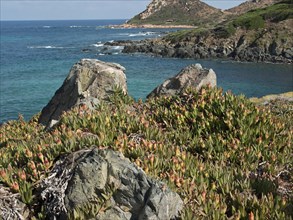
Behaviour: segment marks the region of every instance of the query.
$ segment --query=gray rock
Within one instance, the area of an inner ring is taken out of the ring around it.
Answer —
[[[284,57],[292,60],[293,58],[293,49],[291,48],[287,48],[289,49],[284,50],[283,55]]]
[[[185,47],[180,47],[176,49],[175,54],[176,52],[176,57],[181,58],[192,58],[194,55],[194,50],[191,46],[187,46]]]
[[[41,187],[43,203],[46,208],[46,214],[52,219],[70,219],[69,213],[76,209],[88,206],[88,204],[101,204],[105,209],[100,209],[95,215],[90,217],[90,219],[108,220],[111,219],[128,220],[132,219],[145,220],[164,220],[176,218],[179,212],[183,207],[183,203],[179,195],[173,192],[162,182],[149,178],[142,170],[132,163],[120,153],[109,150],[105,150],[93,149],[76,152],[57,162],[48,178],[41,183]]]
[[[216,86],[216,76],[215,72],[211,69],[205,69],[199,64],[194,64],[196,65],[191,65],[183,69],[174,77],[167,80],[152,91],[147,97],[148,98],[163,95],[174,95],[182,92],[188,88],[189,87],[193,87],[197,89],[198,90],[203,86],[208,84],[213,87]]]
[[[51,120],[58,120],[62,113],[69,110],[74,107],[84,104],[91,108],[98,104],[103,100],[107,101],[112,92],[115,87],[120,87],[125,93],[127,92],[126,77],[124,73],[125,68],[118,64],[108,63],[93,59],[81,59],[78,63],[74,64],[63,84],[57,91],[49,103],[43,109],[39,118],[39,122],[45,125],[49,125]]]

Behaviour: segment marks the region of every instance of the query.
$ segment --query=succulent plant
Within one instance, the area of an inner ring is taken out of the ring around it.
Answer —
[[[41,179],[47,176],[56,158],[63,154],[76,151],[82,148],[111,148],[121,152],[152,177],[165,181],[167,185],[179,193],[185,204],[181,219],[292,219],[293,184],[292,123],[293,119],[292,102],[273,102],[265,106],[256,106],[243,96],[235,96],[229,92],[224,94],[222,90],[205,87],[198,91],[190,89],[177,96],[153,98],[144,102],[140,100],[136,102],[131,98],[117,89],[107,103],[102,103],[93,110],[83,106],[64,113],[58,124],[49,131],[37,123],[38,115],[26,123],[20,115],[18,121],[10,121],[0,126],[0,183],[8,186],[11,190],[20,194],[21,200],[31,208],[32,215],[37,216],[40,209],[34,189],[35,184]],[[89,204],[76,210],[85,214],[96,213],[97,205],[93,206]]]

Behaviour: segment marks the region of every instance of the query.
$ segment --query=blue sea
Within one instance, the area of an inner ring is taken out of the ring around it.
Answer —
[[[140,54],[121,54],[122,47],[106,47],[104,43],[115,40],[136,40],[159,37],[177,29],[132,29],[112,28],[107,25],[123,24],[126,20],[89,20],[75,21],[70,21],[1,21],[1,33],[0,90],[0,123],[8,120],[15,119],[21,114],[28,120],[35,114],[41,111],[62,84],[72,65],[82,58],[95,58],[103,61],[119,63],[126,68],[126,72],[129,94],[136,99],[140,98],[144,99],[156,86],[177,73],[184,67],[190,64],[199,63],[204,67],[213,69],[217,73],[218,86],[237,94],[243,94],[249,97],[258,97],[269,94],[293,91],[292,65],[249,63],[243,63],[221,60],[203,60],[163,58]]]

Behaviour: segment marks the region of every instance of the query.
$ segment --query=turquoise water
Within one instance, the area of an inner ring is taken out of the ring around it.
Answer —
[[[87,21],[1,21],[1,33],[0,90],[0,123],[7,120],[16,119],[19,113],[27,119],[40,111],[48,102],[63,82],[73,64],[82,58],[94,58],[104,61],[120,63],[126,68],[127,82],[130,95],[137,99],[144,98],[156,86],[169,77],[175,74],[188,64],[201,63],[203,67],[211,68],[216,72],[219,86],[236,94],[244,94],[248,97],[255,96],[259,97],[268,94],[285,92],[293,90],[292,77],[293,65],[246,63],[218,60],[199,60],[162,58],[139,54],[130,55],[121,53],[122,47],[106,47],[103,43],[114,40],[135,40],[158,37],[164,35],[168,31],[175,31],[175,29],[113,29],[105,26],[111,24],[121,24],[125,20],[90,20]]]

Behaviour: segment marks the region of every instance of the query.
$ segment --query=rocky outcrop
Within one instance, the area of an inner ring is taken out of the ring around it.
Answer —
[[[217,58],[230,59],[238,61],[284,63],[293,63],[293,40],[291,36],[293,35],[292,22],[293,11],[290,0],[282,0],[282,3],[277,0],[252,0],[226,12],[230,15],[223,20],[219,19],[213,19],[218,22],[210,23],[206,23],[199,28],[172,33],[160,39],[154,39],[135,42],[131,45],[128,41],[123,50],[124,53],[132,53],[136,52],[147,53],[167,57],[202,59],[209,58]],[[201,21],[205,15],[201,15],[196,17]],[[254,11],[246,11],[255,6]],[[166,9],[166,5],[159,10]],[[189,14],[182,12],[182,16]]]
[[[176,37],[176,34],[170,35],[160,39],[154,39],[138,41],[124,44],[121,40],[119,45],[124,45],[123,53],[133,53],[137,52],[142,53],[147,53],[165,57],[188,58],[198,59],[215,58],[231,59],[236,61],[255,62],[289,63],[293,63],[293,39],[285,36],[289,36],[293,35],[291,26],[293,21],[289,19],[276,24],[272,24],[267,28],[256,30],[249,30],[237,29],[234,35],[228,36],[224,36],[224,30],[217,28],[200,32],[195,30],[186,35],[186,37]]]
[[[47,125],[53,120],[58,120],[62,113],[82,104],[87,105],[90,109],[102,101],[107,101],[110,95],[112,94],[115,87],[120,87],[127,94],[126,76],[124,75],[125,68],[118,64],[108,63],[93,59],[82,59],[73,66],[63,84],[56,92],[52,99],[42,111],[39,120],[40,123]]]
[[[199,64],[194,64],[196,65],[191,65],[183,69],[174,77],[167,80],[152,91],[147,97],[147,98],[164,95],[172,95],[180,93],[187,89],[187,88],[192,87],[196,88],[198,91],[202,86],[207,85],[209,85],[213,87],[216,86],[216,76],[215,72],[211,69],[205,69]]]
[[[42,181],[40,185],[41,195],[43,204],[50,219],[71,219],[75,213],[81,216],[88,214],[87,219],[112,220],[128,220],[132,219],[143,220],[163,220],[174,219],[182,208],[183,203],[178,194],[174,193],[163,183],[149,178],[142,170],[132,163],[120,153],[109,150],[92,149],[94,150],[84,150],[77,152],[71,154],[65,158],[59,160],[56,164],[48,178]],[[93,207],[95,211],[91,211]]]
[[[180,25],[200,25],[214,22],[222,19],[224,14],[221,10],[208,5],[202,1],[196,0],[152,0],[148,6],[147,6],[146,10],[132,18],[126,23],[131,24],[139,25],[146,24],[173,25],[171,24]]]
[[[170,0],[169,2],[165,0],[154,0],[148,5],[146,10],[139,14],[140,18],[143,20],[149,17],[153,14],[157,12],[158,11],[160,11],[162,7],[164,7],[169,4],[170,4]]]

